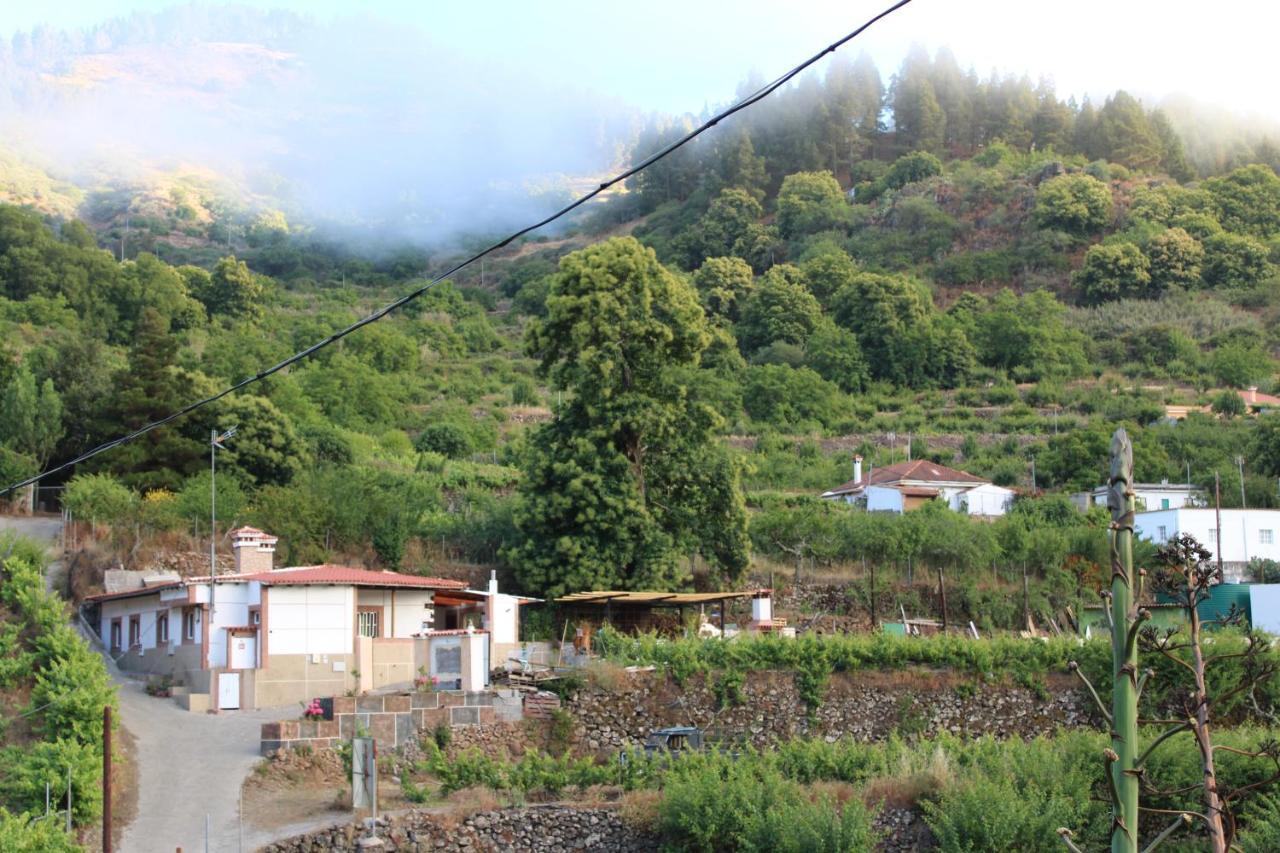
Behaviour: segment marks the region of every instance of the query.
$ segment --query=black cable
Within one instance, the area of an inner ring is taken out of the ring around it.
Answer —
[[[447,278],[525,235],[561,218],[615,185],[631,177],[674,152],[730,116],[762,100],[828,54],[834,52],[880,20],[909,4],[912,0],[899,0],[860,26],[755,92],[715,115],[693,130],[646,158],[638,164],[602,183],[596,188],[541,220],[517,231],[451,267],[421,287],[261,372],[243,379],[213,395],[193,403],[167,416],[100,445],[64,463],[0,490],[1,496],[72,467],[97,455],[133,440],[249,385],[266,378],[303,359],[416,299]]]

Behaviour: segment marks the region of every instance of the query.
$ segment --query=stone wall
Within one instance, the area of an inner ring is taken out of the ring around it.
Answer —
[[[442,723],[452,726],[480,725],[501,722],[518,722],[522,717],[522,696],[514,689],[475,692],[447,691],[332,697],[319,700],[325,714],[321,720],[290,720],[262,724],[260,752],[266,757],[280,750],[304,746],[315,749],[333,748],[355,736],[362,729],[375,739],[380,749],[389,750],[416,741],[420,732],[433,729]]]
[[[608,853],[645,853],[659,849],[657,839],[643,834],[626,825],[614,812],[602,809],[578,809],[562,806],[534,807],[477,813],[456,823],[420,810],[379,818],[375,833],[383,842],[381,846],[371,845],[369,827],[356,823],[343,825],[277,842],[262,848],[260,853],[353,853],[379,849],[425,853],[454,853],[484,851],[530,851],[536,853],[571,850],[604,851]]]
[[[672,725],[696,725],[735,742],[749,742],[758,746],[795,737],[824,737],[831,741],[844,736],[873,741],[886,740],[892,733],[929,735],[944,731],[969,736],[1031,737],[1053,728],[1094,725],[1088,701],[1067,676],[1051,676],[1047,681],[1047,697],[1021,685],[980,683],[948,672],[915,670],[892,672],[837,673],[831,676],[822,704],[810,713],[801,700],[791,672],[747,672],[742,705],[720,710],[709,679],[694,675],[681,686],[662,673],[628,674],[607,690],[595,685],[580,690],[564,707],[575,716],[578,747],[588,752],[610,751],[641,742],[650,731]]]

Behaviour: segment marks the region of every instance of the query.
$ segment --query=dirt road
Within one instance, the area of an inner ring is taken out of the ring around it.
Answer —
[[[119,693],[122,720],[136,738],[136,755],[139,784],[138,816],[124,833],[122,850],[128,853],[170,853],[179,847],[186,851],[205,851],[206,814],[210,817],[209,851],[240,851],[239,794],[242,783],[258,759],[260,724],[298,715],[297,707],[228,712],[219,715],[195,714],[182,710],[172,700],[147,696],[140,682],[123,677],[112,667]],[[255,844],[266,843],[245,828],[245,850],[255,849]]]

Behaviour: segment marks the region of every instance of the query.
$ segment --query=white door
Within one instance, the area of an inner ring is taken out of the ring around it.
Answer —
[[[231,654],[230,669],[252,669],[256,667],[256,636],[233,636],[231,640]]]
[[[229,710],[240,709],[240,673],[219,673],[218,680],[218,709],[223,710]]]

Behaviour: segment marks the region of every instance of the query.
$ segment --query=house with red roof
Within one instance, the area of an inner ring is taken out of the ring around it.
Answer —
[[[315,697],[394,687],[411,687],[420,672],[444,687],[484,688],[491,659],[501,661],[518,646],[519,605],[530,600],[499,594],[495,578],[486,590],[471,590],[464,581],[329,564],[288,567],[274,566],[277,538],[250,526],[231,531],[235,568],[231,574],[162,580],[133,589],[87,597],[84,606],[88,623],[97,627],[104,646],[123,670],[171,677],[179,685],[174,697],[191,710],[228,710],[305,702]]]
[[[998,486],[983,478],[927,460],[905,461],[877,468],[869,467],[864,477],[862,456],[854,456],[853,479],[822,494],[823,498],[850,503],[868,510],[900,513],[910,511],[934,500],[942,500],[953,510],[976,516],[993,517],[1005,514],[1012,502],[1015,493],[1010,489]]]

